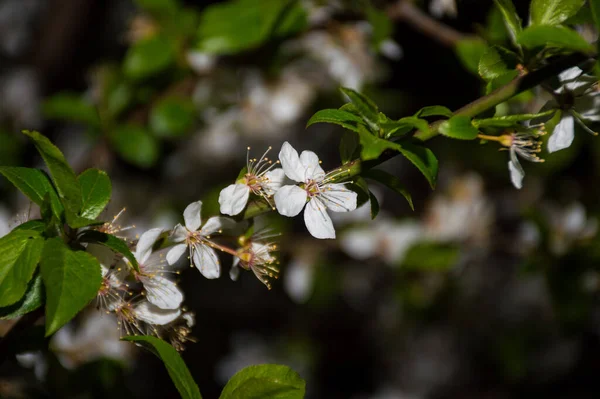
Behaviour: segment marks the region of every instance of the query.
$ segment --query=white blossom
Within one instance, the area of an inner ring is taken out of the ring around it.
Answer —
[[[429,10],[432,15],[437,18],[441,18],[446,15],[455,19],[457,15],[457,9],[456,0],[432,0],[429,5]]]
[[[184,216],[185,226],[178,224],[174,229],[172,235],[172,239],[176,244],[169,251],[166,256],[168,263],[172,265],[176,263],[186,251],[188,251],[190,260],[206,278],[211,279],[218,278],[220,274],[220,262],[214,248],[216,245],[210,240],[210,236],[223,230],[234,226],[235,222],[230,219],[222,217],[212,217],[208,219],[206,223],[202,226],[201,213],[202,201],[197,201],[188,205],[184,211]]]
[[[272,253],[278,249],[276,245],[271,243],[254,242],[250,241],[238,250],[233,262],[232,269],[230,272],[230,277],[235,280],[237,277],[238,271],[233,271],[240,267],[247,270],[251,270],[259,280],[269,289],[271,289],[271,279],[277,279],[279,275],[279,268],[277,259]]]
[[[522,183],[525,173],[519,161],[519,157],[531,162],[545,162],[537,155],[541,150],[541,136],[546,134],[543,124],[539,126],[532,126],[525,129],[519,128],[519,130],[516,129],[511,132],[495,138],[499,142],[504,146],[508,148],[510,155],[508,165],[512,184],[518,189],[522,189]],[[494,136],[484,136],[487,138],[494,138]]]
[[[314,237],[323,239],[330,238],[335,238],[335,230],[326,209],[336,212],[347,212],[356,209],[357,194],[347,188],[342,184],[330,182],[334,176],[327,176],[319,164],[318,156],[313,151],[303,151],[299,157],[297,151],[286,141],[282,147],[279,156],[280,162],[287,177],[302,184],[300,186],[294,185],[287,185],[280,188],[275,195],[275,202],[278,212],[285,216],[292,217],[298,215],[305,207],[304,218],[307,229]]]
[[[247,148],[246,172],[243,177],[237,180],[235,184],[230,185],[221,191],[219,196],[220,212],[229,215],[237,215],[245,208],[251,193],[261,197],[268,201],[281,186],[285,178],[284,172],[282,168],[271,169],[280,162],[278,161],[274,163],[266,156],[271,148],[270,146],[260,159],[253,159],[249,157],[250,146]]]

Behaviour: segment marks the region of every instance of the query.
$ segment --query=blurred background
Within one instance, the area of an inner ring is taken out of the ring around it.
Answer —
[[[277,363],[292,366],[307,382],[307,398],[597,398],[596,378],[600,370],[600,252],[596,235],[599,208],[600,139],[579,132],[572,147],[549,157],[544,164],[524,164],[527,174],[522,191],[511,187],[506,154],[494,146],[437,138],[430,143],[441,164],[438,188],[432,192],[418,170],[402,159],[389,160],[382,168],[400,177],[414,197],[414,213],[404,199],[384,188],[373,188],[383,210],[372,222],[367,204],[351,214],[336,214],[337,241],[312,239],[301,220],[266,214],[258,223],[281,230],[281,276],[270,291],[248,272],[235,283],[228,278],[228,257],[220,280],[207,280],[189,269],[180,276],[188,309],[196,313],[195,339],[182,354],[205,398],[217,397],[223,385],[237,371],[250,364]],[[443,105],[454,110],[484,94],[484,82],[474,72],[479,41],[502,43],[509,42],[499,13],[491,0],[437,0],[417,2],[404,9],[395,1],[323,0],[290,1],[276,0],[183,1],[177,0],[0,0],[0,165],[42,166],[33,146],[18,132],[36,128],[61,147],[77,173],[91,167],[106,169],[113,182],[113,198],[104,219],[109,220],[126,206],[118,223],[137,226],[128,232],[130,239],[151,227],[173,228],[189,202],[203,200],[203,217],[218,214],[218,192],[233,181],[245,163],[247,145],[257,157],[270,145],[275,156],[283,142],[318,153],[326,170],[339,166],[338,144],[343,130],[339,126],[318,124],[305,129],[307,119],[319,109],[340,107],[344,102],[339,85],[361,90],[375,100],[382,111],[394,118],[411,115],[425,105]],[[114,321],[91,310],[50,339],[50,351],[37,344],[0,367],[0,398],[178,397],[159,359],[119,340]],[[35,209],[4,179],[0,180],[0,235],[5,234]],[[541,107],[539,93],[533,90],[502,107],[535,112]],[[526,21],[528,1],[515,1],[522,18]],[[442,22],[450,31],[426,29]],[[579,28],[593,36],[583,17]],[[0,336],[12,322],[0,321]]]

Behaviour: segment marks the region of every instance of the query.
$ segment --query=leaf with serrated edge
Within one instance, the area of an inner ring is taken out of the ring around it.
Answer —
[[[530,7],[530,19],[532,25],[556,25],[560,24],[576,14],[579,9],[584,5],[585,0],[532,0]]]
[[[106,173],[106,172],[96,169],[88,169],[79,175],[77,179],[79,182],[81,188],[82,200],[81,216],[90,219],[96,219],[104,209],[110,200],[112,187],[110,179]]]
[[[517,39],[518,34],[522,31],[522,25],[521,21],[511,0],[494,0],[500,11],[502,15],[510,37],[514,45],[518,46]]]
[[[270,364],[265,364],[246,367],[237,373],[228,381],[219,398],[220,399],[272,398],[283,399],[300,399],[304,398],[305,390],[305,381],[293,370],[287,366]]]
[[[99,261],[92,255],[84,251],[71,249],[65,245],[61,238],[56,237],[47,240],[43,250],[40,269],[46,290],[46,336],[51,335],[70,320],[96,296],[102,280]]]
[[[25,292],[28,284],[32,277],[41,255],[44,240],[37,231],[29,230],[15,230],[0,239],[0,275],[0,306],[4,307],[13,304],[21,299]]]
[[[529,27],[522,31],[518,38],[518,42],[527,48],[533,48],[538,47],[551,46],[589,53],[594,52],[594,47],[589,43],[575,31],[562,26],[535,25]]]
[[[183,360],[179,354],[172,346],[158,338],[150,336],[128,336],[121,339],[140,344],[148,349],[162,360],[176,388],[183,399],[201,399],[202,397],[198,388]]]

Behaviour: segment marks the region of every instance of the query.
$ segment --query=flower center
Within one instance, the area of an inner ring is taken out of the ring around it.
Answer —
[[[312,198],[320,193],[320,190],[318,184],[315,180],[309,179],[306,183],[305,187],[306,193],[307,191],[308,196]]]

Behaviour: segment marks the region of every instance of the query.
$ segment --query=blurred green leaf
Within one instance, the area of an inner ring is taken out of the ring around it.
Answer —
[[[372,100],[360,93],[352,89],[343,87],[339,89],[350,101],[359,113],[362,118],[373,132],[379,132],[379,112],[376,104]]]
[[[137,6],[156,17],[173,17],[177,12],[180,7],[178,0],[134,0]]]
[[[110,200],[112,188],[111,182],[106,172],[96,169],[88,169],[79,175],[77,179],[78,179],[81,189],[82,197],[82,203],[81,216],[91,219],[97,218],[104,209]]]
[[[153,107],[150,113],[149,123],[151,129],[156,136],[164,138],[171,138],[183,136],[193,127],[195,120],[195,109],[191,100],[177,97],[169,97],[162,100]]]
[[[439,132],[443,135],[449,137],[457,139],[466,140],[472,140],[476,138],[479,132],[477,128],[473,126],[471,122],[471,118],[467,116],[460,115],[452,116],[449,120],[442,122],[439,128]]]
[[[65,245],[60,237],[47,239],[43,249],[40,269],[46,291],[46,336],[51,335],[70,320],[96,296],[102,281],[100,265],[97,259],[89,253],[79,250],[74,250]]]
[[[200,17],[198,49],[204,52],[218,54],[230,54],[257,47],[272,37],[286,36],[306,27],[306,12],[298,0],[231,0],[225,2],[214,4],[206,8]]]
[[[492,80],[501,76],[515,69],[518,62],[516,54],[500,46],[492,46],[484,53],[480,59],[478,69],[479,75],[486,81]]]
[[[19,301],[9,306],[0,308],[0,319],[13,319],[24,315],[42,306],[44,299],[44,287],[43,287],[41,275],[38,272],[28,283],[25,293]],[[41,248],[44,245],[40,245]]]
[[[589,53],[594,52],[594,47],[591,45],[575,31],[562,26],[536,25],[526,28],[518,37],[518,42],[527,48],[531,48],[549,46],[555,46],[560,48]]]
[[[183,360],[175,349],[170,345],[164,341],[158,338],[150,336],[129,336],[121,339],[134,342],[143,346],[148,349],[163,361],[172,380],[182,398],[187,399],[202,399],[199,389]]]
[[[106,246],[107,247],[115,252],[123,255],[130,263],[134,270],[140,271],[138,262],[134,255],[129,248],[127,242],[113,235],[94,230],[87,230],[81,234],[78,241],[85,243],[94,243]]]
[[[328,123],[337,124],[345,128],[350,130],[357,131],[356,124],[361,124],[364,122],[363,119],[356,115],[349,112],[337,109],[322,109],[324,110],[317,111],[309,120],[306,125],[306,127],[316,123]]]
[[[377,199],[374,194],[370,191],[369,192],[370,212],[371,219],[374,220],[377,216],[380,210],[380,205]]]
[[[107,97],[106,102],[107,111],[112,118],[116,118],[131,105],[134,97],[134,93],[132,87],[128,84],[124,82],[119,82],[112,87],[108,89]]]
[[[32,278],[36,267],[40,259],[44,240],[37,231],[20,229],[14,230],[0,239],[0,307],[5,307],[14,304],[22,298],[26,291],[29,282]]]
[[[343,165],[359,157],[360,155],[360,144],[359,139],[357,134],[348,131],[344,131],[341,138],[339,147],[340,157]]]
[[[163,35],[158,34],[142,40],[130,47],[125,57],[123,67],[124,74],[129,78],[134,79],[144,79],[161,72],[170,67],[175,62],[175,50],[171,41]]]
[[[44,100],[42,106],[42,110],[45,116],[50,119],[55,119],[81,123],[96,128],[100,127],[101,123],[95,106],[84,99],[81,94],[77,93],[62,92],[54,95]]]
[[[481,39],[463,39],[457,43],[455,50],[458,57],[461,62],[466,69],[475,74],[478,74],[479,61],[481,57],[485,52],[489,46]]]
[[[503,17],[505,24],[512,42],[516,46],[518,46],[517,39],[518,36],[522,30],[522,23],[520,18],[517,13],[512,0],[494,0]]]
[[[159,154],[159,146],[155,137],[151,135],[145,128],[140,126],[127,124],[118,126],[113,130],[109,136],[112,144],[121,157],[129,162],[137,166],[144,168],[148,168],[154,165],[158,158]]]
[[[370,179],[374,180],[384,185],[394,191],[402,195],[407,201],[411,209],[414,210],[414,207],[411,195],[406,188],[402,183],[399,178],[383,170],[377,169],[371,169],[363,173],[363,176]]]
[[[372,28],[371,41],[375,49],[378,49],[381,43],[392,36],[394,27],[392,22],[388,15],[383,11],[372,6],[369,3],[366,8],[366,12],[367,20]]]
[[[33,131],[23,131],[23,133],[32,139],[38,152],[40,153],[50,172],[51,177],[60,199],[65,209],[67,220],[73,215],[77,215],[81,207],[81,190],[75,174],[67,162],[61,151],[51,143],[49,139],[37,132]]]
[[[459,259],[460,252],[457,247],[449,245],[437,243],[423,242],[412,246],[407,252],[403,261],[403,268],[427,271],[444,271],[453,267]]]
[[[443,106],[435,105],[433,106],[427,106],[420,109],[415,115],[415,117],[441,116],[450,118],[453,114],[451,110]]]
[[[532,25],[559,25],[570,17],[575,15],[584,4],[586,0],[532,0],[530,6],[530,19]]]
[[[63,206],[59,199],[57,194],[48,177],[42,170],[22,167],[0,167],[0,174],[4,175],[12,184],[36,204],[40,206],[43,204],[45,196],[49,194],[53,212],[60,221],[63,210]]]
[[[305,382],[297,373],[287,366],[270,364],[261,364],[263,365],[250,366],[243,369],[235,374],[228,382],[220,395],[219,399],[303,399],[305,394]]]

